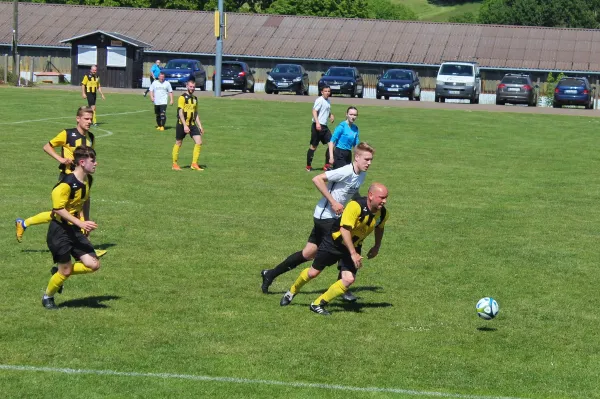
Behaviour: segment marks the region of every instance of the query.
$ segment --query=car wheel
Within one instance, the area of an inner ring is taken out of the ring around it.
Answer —
[[[307,87],[305,87],[305,89],[303,93],[306,97],[307,96],[309,95],[309,88]]]
[[[358,98],[364,98],[364,88],[362,89],[361,90],[360,94],[358,94]]]
[[[255,91],[255,85],[254,82],[249,90],[250,93],[254,93]]]
[[[265,93],[268,94],[273,94],[273,91],[268,89],[265,89]]]
[[[415,97],[415,101],[421,101],[421,96],[417,97]]]
[[[280,93],[277,91],[273,91],[273,93],[277,95],[278,94]]]
[[[440,97],[439,99],[440,103],[445,103],[445,98],[444,97]]]
[[[389,100],[389,96],[385,96],[385,98],[384,96],[385,100]]]
[[[303,95],[303,91],[301,86],[296,92],[296,95]]]
[[[561,104],[554,102],[553,103],[553,108],[560,108],[562,107]]]
[[[376,99],[378,99],[378,100],[382,98],[383,97],[379,94],[376,94]]]
[[[434,103],[435,101],[436,103],[440,101],[440,97],[437,95],[435,95],[434,99]]]

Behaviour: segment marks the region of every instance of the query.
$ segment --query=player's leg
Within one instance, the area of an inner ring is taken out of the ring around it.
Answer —
[[[87,91],[86,97],[87,95],[88,106],[92,109],[93,113],[93,117],[92,121],[93,125],[97,125],[96,114],[96,93],[88,92]]]
[[[202,147],[202,136],[198,127],[194,125],[190,127],[190,136],[194,141],[194,145],[192,161],[190,168],[194,170],[202,171],[203,169],[198,164],[198,159],[199,159]]]
[[[64,283],[71,274],[73,267],[71,260],[71,252],[73,248],[73,233],[69,234],[66,227],[55,221],[52,221],[49,226],[47,236],[47,245],[53,257],[53,261],[58,264],[57,271],[53,273],[49,281],[45,292],[42,298],[42,305],[47,309],[58,309],[54,302],[54,295],[60,290]]]
[[[24,219],[18,217],[15,221],[16,237],[18,242],[22,242],[22,239],[25,231],[28,227],[36,225],[49,223],[52,219],[50,211],[46,211],[37,214],[31,217]]]
[[[311,140],[310,138],[309,148],[307,152],[307,162],[306,171],[312,171],[312,163],[314,156],[316,150],[319,143],[319,133],[316,128],[316,124],[314,121],[311,126]]]
[[[349,287],[354,283],[357,270],[352,260],[351,256],[347,253],[340,259],[341,271],[341,279],[339,279],[329,287],[327,291],[317,298],[310,306],[310,310],[321,315],[327,315],[331,314],[325,309],[325,306],[336,298],[342,296],[347,292]]]
[[[180,171],[181,169],[178,164],[178,159],[179,153],[183,140],[185,136],[185,132],[183,127],[184,126],[178,123],[176,127],[176,141],[173,148],[172,153],[172,160],[173,164],[172,169],[175,170]]]
[[[155,118],[157,127],[156,128],[157,130],[161,130],[161,123],[160,106],[158,105],[154,105]]]
[[[324,166],[323,170],[329,170],[333,167],[329,163],[329,150],[328,143],[330,142],[331,138],[331,133],[328,127],[323,125],[322,126],[320,138],[322,144],[324,145],[325,149],[324,158],[325,156]]]
[[[159,126],[161,126],[161,130],[164,130],[164,128],[166,124],[167,117],[166,114],[167,106],[166,104],[158,106],[160,110],[159,113],[159,118],[160,122]]]

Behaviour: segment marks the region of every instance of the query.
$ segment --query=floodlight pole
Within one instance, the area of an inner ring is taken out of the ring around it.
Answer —
[[[18,0],[13,0],[13,38],[12,45],[13,67],[13,72],[17,79],[17,85],[21,84],[20,83],[20,71],[18,58]]]
[[[214,92],[216,97],[221,97],[222,67],[223,37],[224,35],[224,9],[223,0],[218,0],[218,33],[216,47],[215,73],[214,84]],[[217,27],[214,28],[217,30]]]

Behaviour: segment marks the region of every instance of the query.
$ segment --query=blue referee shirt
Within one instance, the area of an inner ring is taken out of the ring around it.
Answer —
[[[151,68],[151,72],[155,79],[158,79],[161,69],[157,64],[154,64]]]
[[[330,141],[334,143],[335,147],[345,150],[350,150],[354,147],[359,144],[359,131],[358,127],[354,124],[350,126],[346,121],[342,121],[336,128]]]

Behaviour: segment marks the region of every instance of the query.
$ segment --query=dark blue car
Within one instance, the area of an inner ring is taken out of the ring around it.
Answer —
[[[585,109],[594,109],[594,96],[593,94],[594,88],[592,88],[586,77],[566,77],[559,81],[555,89],[553,103],[553,108],[560,108],[564,105],[581,105],[585,107]]]
[[[174,59],[169,61],[161,71],[165,74],[165,80],[169,82],[174,90],[177,87],[185,87],[188,80],[193,79],[196,83],[196,87],[202,91],[206,91],[206,73],[200,61],[189,59]]]
[[[322,76],[318,83],[318,89],[320,94],[322,88],[326,85],[330,87],[332,96],[334,94],[348,94],[352,97],[356,97],[363,98],[364,94],[364,85],[362,77],[356,67],[330,67]]]
[[[408,97],[409,100],[413,100],[420,101],[421,97],[421,92],[420,83],[418,77],[414,71],[405,69],[390,69],[380,76],[376,88],[376,98],[379,99],[384,98],[387,100],[391,97]]]

